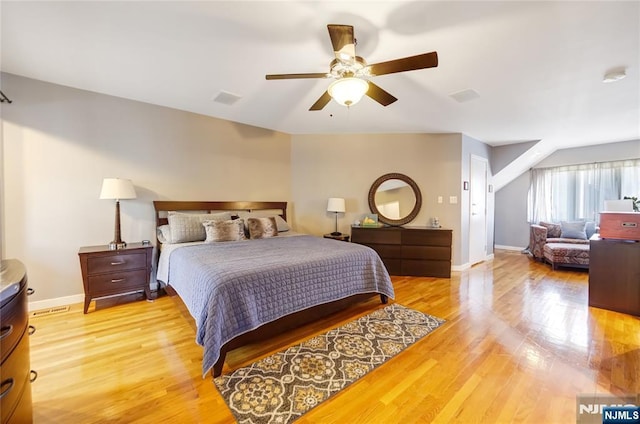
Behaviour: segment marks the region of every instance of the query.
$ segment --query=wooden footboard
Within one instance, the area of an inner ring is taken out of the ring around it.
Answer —
[[[242,346],[271,338],[338,312],[352,305],[369,299],[378,293],[367,293],[352,296],[336,301],[320,305],[285,316],[279,319],[263,325],[254,330],[241,335],[231,340],[222,346],[218,359],[211,372],[213,377],[221,376],[227,352]],[[163,286],[165,292],[169,295],[180,301],[183,311],[188,317],[192,323],[193,328],[196,329],[195,322],[177,293],[169,286]],[[388,297],[383,294],[379,294],[382,304],[388,304]]]
[[[254,330],[239,336],[226,343],[221,349],[219,358],[212,370],[213,377],[221,376],[227,352],[242,346],[277,336],[286,332],[335,313],[348,307],[354,304],[370,298],[377,293],[368,293],[366,294],[355,295],[344,299],[320,305],[285,316],[279,319],[263,325]],[[380,294],[381,302],[385,304],[389,301],[386,295]]]

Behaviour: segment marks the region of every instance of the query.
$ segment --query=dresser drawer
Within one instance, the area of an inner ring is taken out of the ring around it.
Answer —
[[[353,227],[351,239],[353,242],[365,244],[395,244],[399,245],[401,242],[401,233],[395,229],[386,229],[376,228],[370,229]]]
[[[3,362],[19,341],[25,330],[28,324],[27,299],[24,286],[10,301],[1,308],[0,313],[1,318],[0,323],[0,362]]]
[[[135,253],[133,254],[116,254],[105,256],[97,256],[89,257],[87,262],[88,272],[89,275],[111,272],[131,270],[135,269],[146,268],[146,253]]]
[[[441,246],[449,248],[451,247],[452,237],[451,231],[434,229],[432,230],[416,230],[404,231],[402,234],[402,244],[406,245]]]
[[[88,277],[90,293],[94,296],[100,296],[112,294],[123,293],[129,290],[144,289],[149,283],[146,268],[142,270],[119,272],[90,276]]]
[[[367,247],[369,247],[376,251],[381,258],[395,258],[399,259],[402,257],[401,246],[399,245],[372,244]]]
[[[406,259],[402,261],[402,275],[413,276],[425,276],[449,278],[451,273],[450,271],[451,265],[449,261],[416,260]]]
[[[391,275],[403,275],[402,272],[402,260],[398,259],[383,258],[382,260],[386,268],[388,273]]]
[[[8,418],[7,424],[17,424],[32,423],[33,421],[32,401],[31,386],[31,381],[24,383],[23,391],[15,408],[12,415]]]
[[[402,259],[414,259],[423,260],[427,259],[434,260],[445,260],[449,262],[451,254],[451,249],[447,247],[433,246],[413,246],[409,245],[405,246],[403,244],[402,249]]]
[[[1,364],[0,389],[0,400],[1,422],[6,422],[8,418],[14,410],[20,399],[23,389],[28,382],[30,370],[29,337],[25,335],[20,341],[15,349],[9,357]]]

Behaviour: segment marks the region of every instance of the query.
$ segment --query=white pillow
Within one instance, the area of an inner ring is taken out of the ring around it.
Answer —
[[[196,241],[202,241],[206,239],[206,232],[203,223],[206,221],[222,221],[231,220],[231,214],[227,212],[211,214],[190,214],[171,211],[168,214],[168,219],[171,237],[170,236],[171,243],[178,243]]]
[[[171,239],[170,226],[168,224],[157,227],[157,237],[159,242],[164,244],[167,243],[171,243]]]
[[[244,223],[243,219],[235,219],[237,220],[215,221],[205,221],[203,225],[205,229],[206,235],[205,243],[232,241],[246,240],[245,234]]]
[[[290,230],[290,226],[281,216],[276,214],[272,212],[263,212],[257,211],[252,212],[238,211],[238,216],[246,220],[249,218],[275,217],[278,232],[284,232]]]

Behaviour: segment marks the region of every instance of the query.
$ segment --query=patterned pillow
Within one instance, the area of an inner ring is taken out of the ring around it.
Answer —
[[[582,239],[587,240],[586,231],[586,221],[575,221],[569,222],[565,221],[561,221],[561,238]]]
[[[272,217],[273,216],[275,218],[278,230],[278,232],[282,232],[289,231],[290,227],[288,223],[279,215],[265,211],[256,211],[252,212],[240,211],[237,216],[246,220],[249,218]]]
[[[278,235],[278,231],[276,221],[274,217],[250,218],[247,219],[247,225],[249,233],[251,239],[259,239],[264,238],[273,237]]]
[[[231,214],[227,212],[211,214],[189,214],[170,211],[168,214],[168,222],[170,227],[171,239],[170,243],[178,243],[196,241],[202,241],[206,239],[206,233],[203,224],[204,221],[219,220],[224,221],[231,220]]]
[[[244,226],[244,222],[241,218],[236,220],[218,221],[213,220],[202,222],[205,229],[206,235],[205,243],[232,241],[246,240]]]
[[[557,238],[561,237],[561,225],[559,224],[549,223],[541,221],[539,225],[544,227],[547,228],[547,238]]]

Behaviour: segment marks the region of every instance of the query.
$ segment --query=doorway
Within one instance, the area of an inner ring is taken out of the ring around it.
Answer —
[[[470,189],[469,234],[469,263],[472,265],[485,260],[487,248],[487,195],[488,163],[487,159],[474,155],[470,155]]]

